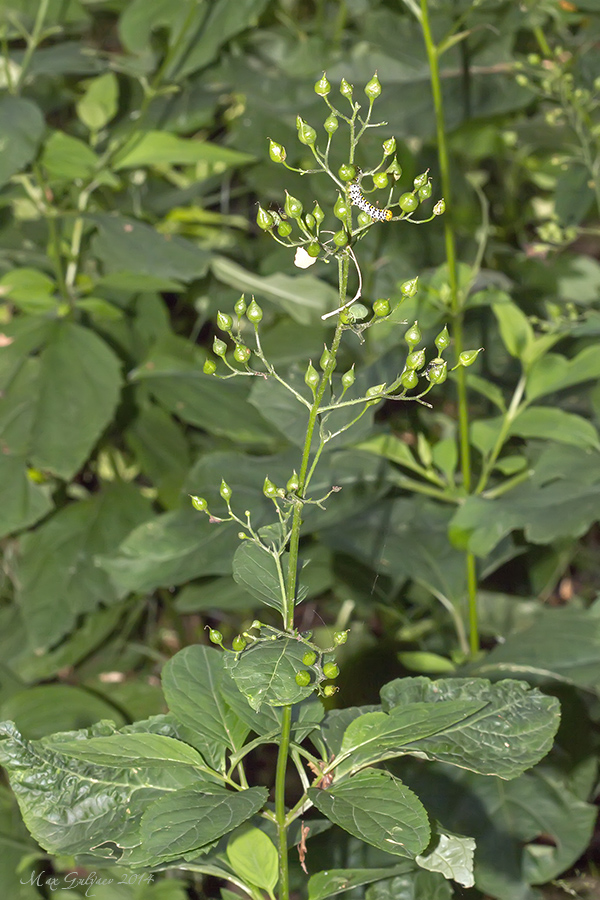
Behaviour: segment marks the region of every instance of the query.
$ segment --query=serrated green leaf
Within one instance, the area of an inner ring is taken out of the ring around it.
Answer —
[[[233,560],[233,578],[252,595],[263,603],[283,613],[283,602],[282,595],[285,591],[284,573],[278,570],[275,558],[261,547],[250,541],[244,541],[236,550]]]
[[[433,734],[405,744],[405,749],[425,754],[429,759],[442,761],[486,775],[496,775],[505,779],[514,778],[543,758],[550,749],[559,723],[559,704],[556,698],[546,696],[536,689],[530,689],[525,682],[508,680],[493,684],[483,679],[453,678],[434,681],[419,677],[398,679],[384,686],[381,691],[383,709],[390,711],[395,708],[409,709],[412,703],[430,702],[434,708],[436,703],[458,700],[484,703],[479,711],[439,736]]]
[[[364,868],[360,869],[329,869],[311,876],[308,885],[308,900],[323,900],[349,890],[403,873],[414,869],[414,863],[407,861],[397,866],[375,869]]]
[[[447,880],[451,879],[468,888],[474,885],[473,865],[476,843],[473,838],[453,834],[436,829],[434,840],[424,853],[416,857],[417,864],[430,872],[440,872]]]
[[[451,900],[455,896],[451,884],[441,875],[423,870],[418,870],[413,873],[397,876],[391,879],[380,882],[368,888],[365,896],[366,900]]]
[[[361,772],[349,779],[334,784],[326,790],[310,787],[307,794],[316,807],[335,824],[361,840],[393,855],[409,857],[413,859],[426,848],[430,839],[430,829],[426,812],[416,795],[388,772],[373,770]]]
[[[225,750],[237,751],[241,748],[249,730],[248,726],[233,712],[221,694],[220,681],[224,663],[224,654],[212,647],[195,645],[184,649],[174,656],[165,666],[162,673],[162,685],[171,713],[188,728],[197,734],[196,745],[202,750],[204,757],[218,768],[223,768]]]
[[[262,641],[250,646],[240,654],[227,654],[224,658],[224,664],[239,689],[243,693],[254,710],[259,711],[262,705],[281,706],[298,703],[310,695],[314,689],[314,679],[307,687],[296,684],[295,677],[300,670],[311,670],[301,662],[304,654],[312,648],[299,638],[283,636],[271,641]]]
[[[169,737],[156,734],[117,734],[111,736],[92,738],[85,740],[72,741],[62,740],[53,745],[52,736],[47,738],[46,745],[49,749],[73,758],[103,767],[114,767],[119,768],[140,767],[147,768],[184,765],[206,770],[206,765],[199,753],[187,744]]]
[[[195,790],[182,790],[152,803],[143,815],[141,820],[142,854],[152,865],[182,856],[210,844],[237,827],[261,809],[269,795],[265,787],[254,787],[236,792],[215,788],[210,792]]]
[[[279,878],[278,851],[270,838],[262,830],[255,828],[248,828],[231,838],[227,845],[227,857],[233,870],[243,881],[272,894]]]

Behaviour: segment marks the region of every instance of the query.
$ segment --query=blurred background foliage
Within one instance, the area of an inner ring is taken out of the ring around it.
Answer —
[[[205,496],[218,515],[221,477],[232,486],[234,504],[270,521],[262,480],[285,483],[298,457],[297,413],[263,383],[222,382],[201,373],[211,347],[217,310],[229,311],[241,292],[255,296],[265,311],[262,344],[271,362],[294,373],[320,357],[327,330],[319,316],[335,305],[336,273],[321,263],[300,275],[289,253],[254,226],[257,205],[282,207],[286,188],[310,208],[315,200],[327,211],[337,198],[326,178],[297,176],[268,160],[268,137],[286,146],[290,165],[310,166],[307,149],[296,141],[296,115],[320,130],[327,113],[312,87],[324,69],[335,87],[343,76],[360,92],[376,70],[384,90],[375,111],[384,128],[366,133],[358,165],[376,164],[382,139],[396,136],[403,186],[428,167],[439,197],[439,175],[429,69],[415,0],[4,0],[0,6],[0,527],[3,561],[0,589],[0,709],[28,738],[86,726],[104,717],[123,724],[163,710],[159,670],[178,648],[204,639],[207,623],[231,638],[258,613],[230,575],[236,528],[216,526],[190,509],[189,493]],[[600,496],[600,263],[599,0],[430,0],[431,29],[444,50],[440,62],[452,177],[451,219],[465,292],[466,346],[486,348],[468,375],[474,479],[490,461],[489,491],[466,499],[458,470],[456,393],[451,379],[434,394],[433,409],[389,403],[326,451],[314,491],[343,486],[326,508],[306,515],[303,549],[309,593],[296,623],[328,638],[332,628],[352,628],[343,660],[339,706],[376,702],[379,685],[396,675],[416,672],[526,678],[561,697],[564,720],[554,754],[510,785],[443,767],[426,784],[416,762],[401,769],[446,827],[477,837],[476,888],[453,896],[507,900],[599,896],[596,820],[600,662],[598,515]],[[428,340],[451,320],[442,222],[374,226],[358,248],[367,306],[382,297],[399,304],[402,282],[419,274],[419,291],[387,322],[345,345],[345,362],[370,384],[391,380],[397,369],[404,323],[418,320]],[[51,859],[27,837],[7,788],[0,788],[0,888],[12,900],[43,897],[45,877],[74,871],[74,860]],[[220,895],[218,886],[157,877],[153,883],[78,889],[64,881],[64,898],[163,900]],[[421,872],[367,889],[367,900],[448,898],[453,890],[444,879]],[[465,551],[476,554],[482,654],[468,662]],[[489,455],[501,421],[525,382],[529,398],[542,398],[510,424],[495,460]],[[347,865],[357,850],[347,839],[312,848],[314,865]],[[271,783],[273,759],[256,760],[257,777]],[[344,162],[344,146],[333,143],[336,165]]]

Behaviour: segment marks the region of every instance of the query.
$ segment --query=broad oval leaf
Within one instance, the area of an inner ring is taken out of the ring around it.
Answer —
[[[61,741],[54,745],[50,736],[45,743],[50,748],[67,756],[103,766],[112,766],[122,768],[131,766],[147,768],[156,766],[163,767],[182,765],[192,766],[202,769],[206,768],[205,762],[195,749],[182,741],[158,734],[117,734],[104,737],[99,737],[73,741]]]
[[[323,900],[352,889],[414,870],[414,863],[407,861],[394,867],[371,869],[366,868],[348,869],[331,869],[320,872],[310,877],[308,885],[308,900]]]
[[[241,833],[236,835],[227,843],[227,857],[235,873],[247,883],[272,894],[278,880],[278,852],[270,837],[259,829],[254,827],[244,829]]]
[[[326,817],[352,835],[388,853],[413,859],[427,847],[430,839],[430,828],[426,811],[414,793],[388,772],[376,770],[362,772],[327,789],[309,788],[308,794],[313,803]]]
[[[310,695],[314,689],[314,680],[307,686],[299,686],[295,680],[296,674],[302,670],[310,670],[302,661],[304,654],[312,648],[299,638],[282,635],[271,641],[262,641],[248,648],[238,655],[228,654],[225,658],[225,665],[239,689],[246,697],[252,708],[258,711],[263,704],[276,707],[298,703]]]

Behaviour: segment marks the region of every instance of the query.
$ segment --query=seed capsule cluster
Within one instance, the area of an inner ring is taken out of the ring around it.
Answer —
[[[374,206],[365,198],[357,181],[349,185],[348,192],[351,203],[369,215],[374,221],[390,221],[393,217],[393,213],[391,209],[382,209]]]

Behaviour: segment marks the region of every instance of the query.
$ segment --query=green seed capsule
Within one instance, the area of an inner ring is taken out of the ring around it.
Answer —
[[[365,93],[368,98],[372,101],[378,98],[382,91],[381,85],[377,77],[377,72],[375,74],[365,87]]]
[[[437,216],[442,215],[445,211],[446,207],[444,199],[440,199],[442,200],[437,201],[433,208],[433,215]]]
[[[222,645],[223,637],[222,633],[215,629],[209,629],[209,638],[211,642],[215,644]]]
[[[482,350],[484,348],[480,348],[477,350],[469,350],[461,352],[458,358],[458,362],[460,366],[467,367],[474,363],[478,355]]]
[[[402,386],[406,389],[413,389],[417,386],[418,382],[418,377],[415,371],[411,370],[406,370],[408,371],[403,372],[400,379]]]
[[[213,359],[206,359],[203,365],[203,370],[204,374],[208,375],[212,375],[216,372],[217,366]]]
[[[387,172],[393,176],[397,181],[401,177],[402,173],[402,169],[396,157],[392,162],[387,168]]]
[[[438,385],[443,383],[447,378],[447,364],[442,358],[436,358],[430,363],[425,374],[430,383]]]
[[[241,344],[237,344],[234,351],[233,355],[235,360],[240,363],[244,364],[248,362],[250,358],[251,354],[251,350],[246,346]]]
[[[307,666],[312,666],[316,662],[317,656],[314,651],[307,651],[302,658],[303,664]]]
[[[357,217],[357,223],[362,227],[367,226],[372,224],[373,220],[368,214],[364,212],[360,212]]]
[[[378,299],[373,305],[373,311],[376,317],[384,317],[390,315],[391,308],[389,300],[383,299]]]
[[[388,187],[389,179],[387,173],[381,172],[373,175],[373,183],[376,188],[381,189]]]
[[[199,511],[206,511],[208,508],[207,501],[203,498],[198,496],[194,496],[190,495],[191,502],[194,508]]]
[[[298,490],[299,486],[299,478],[297,472],[294,470],[293,474],[289,479],[286,485],[286,490],[290,493],[294,493]]]
[[[219,338],[215,337],[213,341],[212,349],[215,355],[224,358],[226,355],[227,350],[227,346],[225,342],[221,341]]]
[[[290,223],[286,221],[282,221],[279,225],[277,229],[278,233],[281,237],[288,237],[292,232],[292,227]]]
[[[331,359],[331,354],[327,347],[324,347],[324,350],[322,354],[319,362],[320,368],[324,371],[326,367],[329,363]]]
[[[344,391],[350,388],[355,383],[354,364],[352,368],[343,374],[341,379]]]
[[[409,346],[411,352],[417,344],[421,342],[422,335],[417,321],[409,328],[403,337]]]
[[[232,649],[237,652],[243,651],[246,647],[247,643],[240,634],[233,639],[232,644]]]
[[[220,487],[220,494],[223,499],[227,501],[231,498],[232,494],[232,490],[228,484],[223,480],[222,481]]]
[[[317,202],[315,205],[312,214],[314,218],[319,225],[323,222],[324,218],[324,214],[321,208]]]
[[[440,354],[448,347],[450,343],[450,339],[448,330],[447,326],[444,326],[444,329],[439,333],[435,339],[435,345],[437,349]]]
[[[315,130],[299,116],[297,116],[296,125],[297,126],[298,138],[302,144],[311,146],[315,143],[317,135]]]
[[[333,235],[333,240],[337,247],[343,247],[347,245],[348,241],[348,236],[344,230],[340,230]]]
[[[356,169],[354,165],[347,163],[341,165],[338,171],[338,175],[340,179],[345,182],[351,181],[356,178]]]
[[[339,219],[343,221],[347,218],[350,210],[348,205],[346,199],[339,195],[334,205],[334,215]]]
[[[396,141],[395,137],[393,137],[383,142],[382,146],[384,154],[387,156],[393,154],[396,149]]]
[[[304,223],[306,227],[309,231],[313,231],[316,225],[316,221],[315,217],[311,214],[307,213],[304,218]]]
[[[306,251],[310,257],[314,258],[318,257],[321,249],[320,245],[317,241],[313,241],[306,247]]]
[[[327,679],[335,679],[339,674],[339,667],[335,663],[331,662],[326,662],[323,667],[323,673]]]
[[[414,179],[413,183],[415,190],[417,190],[422,187],[427,183],[428,179],[428,169],[427,171],[419,175]]]
[[[321,79],[315,83],[314,87],[315,93],[322,97],[327,96],[330,92],[331,86],[326,77],[324,72]]]
[[[418,196],[421,201],[425,201],[430,199],[432,192],[432,186],[431,182],[428,182],[424,185],[418,189]]]
[[[327,117],[324,123],[324,127],[325,131],[329,134],[333,134],[338,130],[339,124],[337,117],[332,113]]]
[[[249,321],[253,324],[258,324],[262,320],[263,316],[263,311],[253,298],[247,309],[246,314]]]
[[[309,360],[309,363],[304,377],[305,382],[311,389],[314,393],[320,382],[320,377],[318,373]]]
[[[231,316],[218,311],[217,316],[217,325],[219,329],[227,333],[231,332],[233,321]]]
[[[405,296],[411,298],[417,293],[418,285],[418,276],[408,280],[401,284],[400,287],[401,293]]]
[[[290,217],[295,219],[299,219],[302,216],[303,206],[301,202],[286,192],[286,198],[284,206],[285,213]]]
[[[276,486],[267,476],[264,481],[263,486],[263,494],[268,497],[272,498],[276,496],[278,490]]]
[[[400,207],[403,211],[408,213],[413,211],[417,209],[419,202],[417,198],[411,193],[405,193],[400,197],[398,202]]]
[[[419,370],[424,366],[425,362],[425,349],[413,351],[408,354],[406,361],[406,368],[413,370]]]
[[[269,139],[269,154],[272,161],[276,163],[283,163],[286,158],[286,151],[285,147]]]
[[[275,221],[273,217],[270,213],[259,206],[256,218],[256,221],[258,225],[262,230],[267,231],[271,230],[275,226]]]
[[[247,306],[244,294],[236,302],[234,306],[234,311],[238,317],[242,317],[246,313]]]
[[[334,632],[333,638],[335,646],[338,646],[346,643],[348,638],[349,630],[343,631]]]
[[[340,93],[345,97],[351,100],[353,93],[353,87],[345,80],[347,79],[342,78],[340,86]]]
[[[311,678],[310,673],[306,670],[302,670],[296,674],[295,679],[298,686],[304,687],[308,686],[311,682]]]
[[[337,686],[331,685],[325,685],[323,688],[323,696],[328,698],[333,696],[338,690]]]

